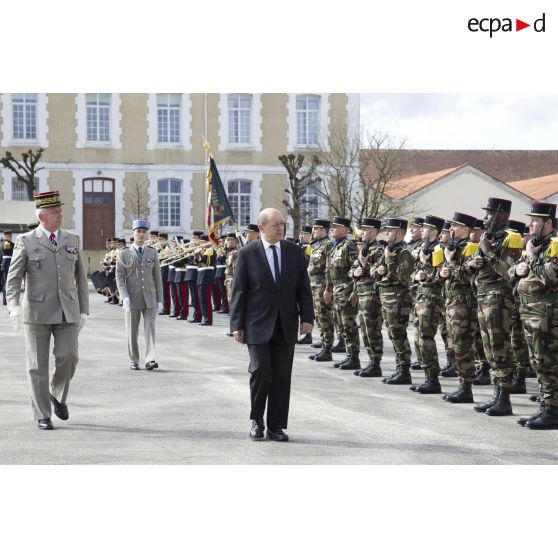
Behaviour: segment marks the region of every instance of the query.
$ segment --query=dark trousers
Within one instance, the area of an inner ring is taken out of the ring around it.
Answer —
[[[201,313],[201,323],[203,324],[207,323],[212,325],[212,303],[211,299],[212,285],[210,284],[203,284],[198,286],[198,294],[199,306]]]
[[[171,316],[178,316],[180,313],[180,301],[178,295],[178,290],[179,284],[172,282],[170,285],[170,290],[172,302],[172,309]]]
[[[6,296],[6,289],[7,277],[9,270],[2,270],[1,272],[0,285],[1,283],[0,289],[2,290],[3,296],[3,305],[7,305]]]
[[[278,319],[271,339],[267,344],[247,345],[250,357],[249,371],[250,375],[250,393],[251,405],[250,420],[262,420],[267,402],[267,425],[269,429],[287,428],[290,394],[291,376],[295,345],[288,345],[283,334],[280,319]]]
[[[218,280],[215,280],[215,282],[212,286],[211,291],[211,295],[213,302],[213,308],[216,312],[217,311],[221,309],[221,303],[220,288]]]
[[[186,282],[188,287],[189,292],[190,304],[194,311],[194,315],[193,316],[194,320],[199,321],[201,320],[201,315],[199,311],[199,307],[198,292],[196,283],[196,280]]]
[[[179,293],[180,297],[181,308],[181,312],[180,316],[184,319],[188,318],[189,304],[188,289],[185,281],[181,281],[179,285],[180,289]]]
[[[216,283],[218,283],[221,303],[220,307],[223,312],[228,313],[229,311],[229,307],[226,288],[225,285],[225,276],[216,279]]]
[[[168,280],[168,267],[164,266],[166,267],[161,268],[161,272],[163,288],[163,299],[164,313],[170,314],[170,302],[171,304],[170,295],[170,286]]]

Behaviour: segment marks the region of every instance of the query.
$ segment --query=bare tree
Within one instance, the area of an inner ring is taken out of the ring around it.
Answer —
[[[135,219],[148,219],[150,212],[148,186],[148,181],[140,174],[134,174],[131,179],[127,181],[126,192],[124,197],[125,205],[125,215],[128,220],[132,221]]]
[[[310,164],[305,167],[304,163],[306,156],[301,153],[296,154],[291,153],[277,157],[287,171],[288,177],[289,187],[284,189],[288,197],[282,201],[287,208],[287,212],[293,222],[293,234],[295,238],[299,236],[302,219],[307,216],[307,212],[302,207],[304,197],[307,191],[308,185],[313,182],[316,175],[316,168],[319,163],[319,159],[314,155],[310,155]]]
[[[0,159],[2,165],[12,171],[26,186],[28,199],[33,202],[33,196],[35,192],[37,181],[36,174],[45,167],[36,167],[44,151],[44,148],[38,148],[36,152],[31,149],[21,154],[22,164],[17,160],[10,151],[6,151],[5,156]]]

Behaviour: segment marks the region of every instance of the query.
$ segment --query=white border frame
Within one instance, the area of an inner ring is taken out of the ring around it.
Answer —
[[[192,134],[191,119],[191,98],[189,93],[180,93],[181,97],[180,113],[180,141],[176,143],[159,143],[157,139],[158,135],[157,108],[157,93],[149,93],[147,103],[147,129],[148,133],[147,146],[148,150],[166,149],[170,150],[177,149],[192,150],[191,138]]]
[[[47,105],[48,103],[47,94],[41,93],[37,93],[37,139],[33,140],[23,139],[13,139],[13,114],[12,93],[6,93],[1,95],[1,106],[0,115],[2,119],[2,124],[1,129],[2,139],[0,143],[0,147],[39,147],[48,148],[48,114]]]
[[[296,143],[297,135],[296,108],[296,98],[300,95],[314,95],[320,97],[320,104],[319,137],[323,137],[329,135],[330,123],[330,118],[329,113],[330,109],[329,94],[323,93],[294,93],[288,95],[287,108],[288,138],[287,152],[305,150],[309,150],[319,148],[319,145],[300,145]]]
[[[95,141],[87,141],[86,95],[85,93],[76,93],[76,148],[81,149],[85,148],[104,149],[122,149],[121,136],[122,132],[121,125],[121,95],[118,93],[111,93],[110,118],[110,138],[109,142]]]
[[[243,93],[226,93],[219,96],[218,126],[219,140],[218,151],[263,151],[262,138],[262,107],[261,94],[251,93],[244,93],[252,96],[251,123],[251,144],[229,143],[228,95],[238,95]]]

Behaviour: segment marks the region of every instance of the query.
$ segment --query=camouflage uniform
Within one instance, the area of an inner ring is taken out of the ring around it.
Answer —
[[[527,341],[533,348],[532,367],[536,372],[540,387],[540,398],[543,405],[554,407],[558,407],[558,258],[550,256],[550,239],[557,231],[553,231],[544,241],[537,255],[530,259],[528,276],[520,278],[517,287],[520,303],[520,313]],[[514,277],[516,265],[509,269],[510,277]]]
[[[334,319],[344,340],[347,351],[358,355],[360,344],[356,319],[358,309],[350,304],[349,299],[352,289],[352,282],[349,276],[349,271],[357,255],[356,245],[345,237],[334,242],[333,246],[328,256],[326,273],[327,285],[326,290],[333,293],[333,303]]]
[[[410,286],[410,292],[413,303],[413,308],[412,313],[413,317],[414,337],[414,349],[417,361],[422,362],[420,343],[419,319],[417,314],[416,301],[417,290],[418,286],[416,282],[412,282]],[[413,257],[415,268],[419,261],[419,256],[423,246],[424,242],[421,239],[409,242],[408,247]]]
[[[505,243],[507,232],[502,229],[493,233],[496,243],[492,251],[484,257],[484,265],[476,271],[475,284],[477,288],[478,316],[485,354],[492,370],[493,382],[501,387],[512,389],[513,363],[511,347],[510,334],[515,303],[508,277],[508,269],[514,264],[513,251],[507,248]],[[482,254],[479,249],[475,255]]]
[[[230,302],[232,299],[232,286],[234,278],[234,274],[236,269],[238,252],[238,248],[227,250],[226,259],[225,282],[225,287],[227,291],[227,297]]]
[[[379,290],[382,307],[382,316],[387,328],[389,337],[393,345],[398,370],[408,372],[411,360],[411,350],[407,334],[407,328],[412,307],[412,300],[409,290],[413,265],[413,258],[405,242],[400,242],[392,247],[393,251],[387,259],[383,254],[381,262],[371,267],[371,275],[378,278],[377,283]],[[380,265],[385,265],[389,272],[384,276],[377,275],[377,270]]]
[[[334,329],[333,322],[333,308],[332,303],[326,303],[323,297],[326,287],[326,268],[328,256],[333,246],[332,240],[328,236],[312,241],[311,245],[312,249],[310,255],[308,265],[308,272],[312,293],[316,323],[320,332],[322,348],[330,350],[333,344]]]
[[[456,371],[463,382],[471,383],[475,372],[474,347],[474,340],[477,324],[476,305],[472,290],[471,280],[473,273],[467,264],[469,258],[463,254],[467,245],[466,241],[458,241],[454,256],[450,261],[446,261],[445,266],[451,269],[451,275],[445,281],[444,289],[445,303],[445,317],[448,330],[448,335],[454,354]]]
[[[425,263],[420,261],[420,251],[413,272],[413,281],[416,287],[414,310],[417,317],[419,334],[418,338],[419,352],[425,372],[430,378],[438,378],[440,371],[438,356],[435,338],[436,333],[440,324],[445,321],[444,314],[444,301],[442,295],[442,289],[443,279],[439,277],[438,268],[433,266],[431,253]],[[415,275],[421,271],[426,272],[426,280],[418,282],[414,279]],[[434,249],[439,244],[437,240],[431,243],[430,247]]]
[[[379,262],[383,253],[383,248],[376,240],[369,245],[369,256],[366,264],[363,268],[363,274],[358,278],[354,278],[354,289],[358,296],[358,312],[363,343],[371,360],[376,359],[380,361],[383,355],[383,348],[382,325],[383,321],[380,297],[374,278],[370,276],[370,271],[371,267]],[[350,277],[354,277],[354,271],[361,265],[357,257],[353,264],[349,273]]]

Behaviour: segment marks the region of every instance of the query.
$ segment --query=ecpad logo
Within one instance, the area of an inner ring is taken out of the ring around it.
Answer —
[[[519,19],[515,18],[515,30],[513,27],[512,18],[480,18],[482,19],[472,18],[468,20],[468,29],[472,32],[488,32],[491,39],[493,34],[499,32],[507,32],[520,31],[529,27],[532,25]],[[543,13],[541,17],[535,20],[532,27],[535,32],[545,32],[545,13]]]

